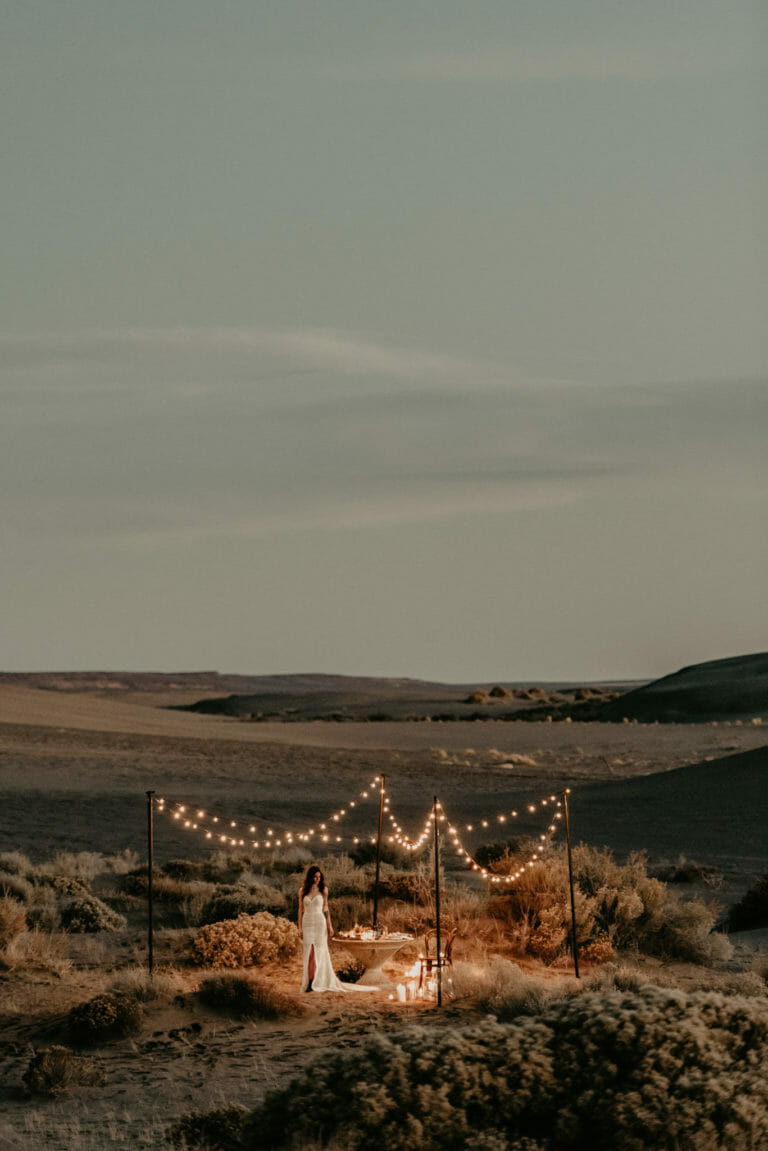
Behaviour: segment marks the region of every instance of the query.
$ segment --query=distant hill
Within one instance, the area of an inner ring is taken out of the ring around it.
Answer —
[[[565,683],[497,682],[448,684],[405,677],[371,677],[309,673],[248,676],[207,671],[174,673],[94,671],[66,672],[0,673],[0,683],[65,693],[87,693],[116,698],[123,693],[147,692],[164,695],[166,705],[205,714],[221,714],[249,721],[445,720],[559,720],[619,722],[625,719],[646,723],[687,723],[721,721],[768,721],[768,653],[757,653],[693,665],[649,683]]]
[[[761,719],[768,720],[768,653],[757,653],[693,665],[633,690],[602,706],[599,718],[615,722],[625,717],[643,722],[696,722]]]
[[[266,675],[223,674],[216,671],[205,670],[190,672],[61,671],[41,672],[0,672],[0,683],[64,692],[112,692],[128,691],[167,692],[177,690],[185,692],[198,691],[202,693],[300,696],[333,693],[386,697],[391,695],[414,698],[424,694],[449,696],[471,689],[473,685],[446,685],[405,678],[380,678],[306,673]]]
[[[766,870],[768,851],[765,830],[768,819],[768,746],[637,778],[583,784],[574,791],[571,816],[574,838],[598,845],[608,844],[621,855],[634,851],[643,851],[653,844],[653,855],[675,861],[680,856],[716,865],[724,870],[757,874]]]
[[[494,719],[502,720],[540,718],[561,708],[587,700],[592,708],[618,694],[617,685],[535,685],[478,683],[448,684],[403,678],[396,679],[308,675],[264,678],[257,690],[245,694],[235,693],[222,698],[204,698],[192,704],[179,704],[182,709],[205,714],[222,714],[250,721],[378,721],[435,720],[450,721]]]

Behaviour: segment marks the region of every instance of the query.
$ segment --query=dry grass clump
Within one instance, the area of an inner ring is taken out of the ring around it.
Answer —
[[[95,1046],[103,1042],[136,1034],[141,1028],[143,1017],[143,1010],[139,1001],[133,996],[111,992],[106,992],[72,1008],[67,1018],[66,1029],[71,1042],[84,1046]]]
[[[63,907],[61,913],[61,924],[64,930],[74,933],[118,932],[126,928],[126,919],[114,911],[103,901],[93,895],[72,900]]]
[[[236,919],[204,926],[193,940],[193,954],[197,963],[205,966],[235,968],[261,964],[294,956],[298,952],[299,936],[297,926],[282,917],[276,917],[267,912],[259,912],[253,915],[241,915]]]
[[[758,1001],[700,992],[692,994],[646,986],[634,993],[587,994],[554,1002],[542,1014],[505,1023],[488,1020],[469,1028],[437,1033],[421,1027],[396,1036],[377,1037],[352,1056],[325,1053],[283,1090],[272,1093],[227,1146],[272,1149],[318,1144],[358,1151],[381,1145],[401,1151],[459,1151],[468,1148],[589,1149],[593,1151],[678,1151],[682,1147],[709,1151],[764,1146],[768,1137],[768,1007]]]
[[[17,935],[6,948],[3,954],[3,961],[6,967],[13,971],[35,969],[51,971],[58,976],[62,976],[72,969],[72,962],[68,954],[68,941],[66,935],[49,933],[36,928]]]
[[[649,978],[647,974],[635,968],[609,962],[591,973],[583,981],[583,990],[598,992],[621,991],[629,991],[636,992],[646,985],[659,982]],[[665,983],[661,985],[670,985]]]
[[[88,886],[99,874],[106,870],[105,858],[101,853],[84,851],[76,853],[60,851],[55,854],[54,858],[39,865],[35,870],[36,874],[41,877],[66,877],[79,880]]]
[[[238,972],[225,972],[212,975],[202,980],[199,989],[199,996],[202,1002],[232,1018],[239,1019],[264,1019],[271,1020],[304,1014],[303,1009],[296,999],[281,992],[255,976]]]
[[[13,898],[4,894],[0,899],[0,949],[5,949],[20,935],[27,930],[27,921],[25,911],[22,905]]]
[[[27,1094],[56,1098],[66,1094],[74,1087],[100,1085],[105,1078],[93,1059],[74,1052],[68,1046],[54,1045],[35,1052],[22,1078]]]
[[[33,865],[26,855],[17,851],[5,851],[0,853],[0,870],[6,873],[27,876],[33,871]]]
[[[34,885],[22,875],[14,872],[0,871],[0,898],[10,897],[20,903],[27,903],[34,893]]]
[[[164,874],[158,870],[153,869],[153,899],[162,904],[179,907],[187,900],[202,894],[209,898],[214,890],[214,885],[207,881],[178,879]],[[145,865],[119,877],[119,890],[125,894],[147,898],[149,884],[148,869]]]
[[[120,972],[110,982],[109,990],[114,993],[132,997],[143,1003],[163,1001],[171,1001],[181,991],[181,980],[172,970],[155,970],[151,976],[144,967],[136,967]]]
[[[458,998],[471,999],[477,1007],[503,1021],[508,1021],[523,1015],[538,1015],[555,999],[570,993],[565,984],[525,974],[517,964],[499,956],[494,956],[482,967],[465,963],[455,963],[449,971],[453,993]]]

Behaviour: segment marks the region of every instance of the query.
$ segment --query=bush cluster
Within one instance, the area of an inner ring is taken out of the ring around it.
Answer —
[[[577,940],[582,954],[596,962],[611,960],[619,950],[636,949],[648,954],[701,963],[727,957],[731,950],[725,936],[712,933],[719,913],[716,907],[695,899],[686,900],[659,880],[648,876],[643,856],[634,855],[624,864],[615,863],[611,853],[580,845],[573,850]],[[567,861],[564,852],[554,852],[534,867],[525,870],[510,892],[490,900],[490,911],[508,924],[510,934],[521,952],[526,951],[549,964],[564,956],[570,943],[571,917]]]
[[[107,992],[74,1007],[69,1013],[66,1024],[67,1033],[72,1042],[85,1046],[93,1046],[112,1039],[125,1037],[136,1033],[140,1030],[143,1018],[143,1010],[140,1002],[133,996],[117,993]]]
[[[236,919],[204,926],[198,933],[193,942],[193,954],[199,965],[232,968],[252,966],[291,957],[298,952],[299,938],[297,926],[282,917],[276,917],[267,912],[259,912],[253,915],[242,914]]]
[[[54,1097],[62,1096],[74,1087],[97,1085],[103,1083],[103,1075],[92,1058],[81,1055],[62,1045],[54,1045],[35,1052],[22,1078],[27,1094]]]
[[[87,883],[76,877],[64,874],[48,873],[41,873],[38,878],[40,885],[49,888],[58,896],[62,898],[68,898],[87,897],[90,893],[90,889]]]
[[[276,1148],[316,1143],[342,1146],[349,1151],[385,1146],[402,1151],[456,1151],[470,1147],[563,1151],[588,1148],[592,1151],[673,1151],[684,1147],[704,1151],[764,1146],[768,1140],[768,1006],[755,1000],[646,987],[636,992],[588,993],[550,1005],[542,1014],[505,1024],[490,1020],[466,1029],[438,1033],[420,1028],[395,1037],[378,1037],[353,1056],[324,1054],[285,1089],[270,1095],[246,1125],[241,1142],[229,1146]]]
[[[118,932],[126,927],[126,919],[114,911],[103,901],[92,895],[75,899],[65,905],[61,912],[61,925],[63,929],[75,933]]]

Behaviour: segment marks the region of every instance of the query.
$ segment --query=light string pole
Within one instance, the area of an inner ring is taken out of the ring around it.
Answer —
[[[153,810],[154,806],[153,799],[155,792],[149,789],[146,793],[147,799],[147,830],[148,852],[148,885],[147,889],[148,905],[147,931],[148,935],[148,971],[151,978],[153,975],[154,962],[153,949],[153,879],[154,857],[154,829]]]
[[[433,803],[434,847],[435,877],[435,908],[436,930],[437,974],[437,1006],[442,1007],[442,969],[441,946],[441,920],[440,897],[440,868],[438,814],[439,806],[437,795]]]
[[[378,914],[378,900],[380,877],[381,854],[385,788],[385,776],[381,774],[380,781],[378,824],[376,847],[376,859],[373,904],[373,914],[372,927],[375,933],[379,931]]]
[[[568,787],[563,792],[566,833],[567,853],[569,878],[571,913],[571,924],[572,946],[575,978],[579,979],[578,946],[576,924],[575,900],[571,843],[568,801]]]

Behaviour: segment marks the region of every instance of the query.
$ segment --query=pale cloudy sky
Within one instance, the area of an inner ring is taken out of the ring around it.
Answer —
[[[0,359],[1,670],[110,668],[401,675],[446,680],[568,679],[660,675],[692,662],[768,648],[766,465],[765,29],[756,4],[740,0],[559,0],[486,2],[337,0],[130,0],[8,0],[1,16],[3,197]]]

